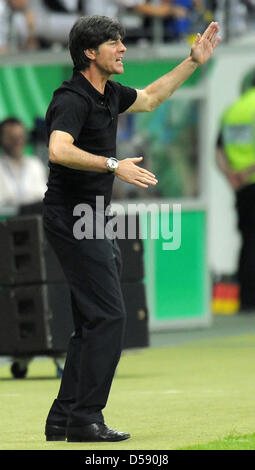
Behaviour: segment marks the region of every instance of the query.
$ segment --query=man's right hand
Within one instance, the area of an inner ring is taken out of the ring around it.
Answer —
[[[136,158],[127,158],[123,160],[119,160],[118,163],[119,163],[118,167],[115,171],[115,175],[121,180],[128,183],[133,184],[140,187],[146,188],[150,185],[155,186],[158,182],[154,174],[145,169],[138,166],[135,164],[142,161],[143,157],[138,157]]]

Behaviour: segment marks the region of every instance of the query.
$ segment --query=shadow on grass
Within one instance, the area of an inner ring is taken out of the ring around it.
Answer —
[[[3,381],[29,381],[50,380],[56,380],[60,381],[60,378],[56,376],[31,376],[20,378],[16,378],[11,376],[9,377],[0,377],[0,382]],[[153,373],[153,374],[148,373],[138,374],[118,374],[118,372],[115,376],[116,381],[117,380],[130,380],[134,379],[138,380],[142,380],[145,378],[149,378],[153,377],[153,378],[162,376],[162,374],[157,374]]]
[[[33,377],[33,376],[31,377],[18,378],[10,377],[0,377],[0,382],[3,381],[14,381],[18,382],[25,381],[33,381],[52,380],[56,380],[60,381],[60,378],[52,376],[37,376]]]

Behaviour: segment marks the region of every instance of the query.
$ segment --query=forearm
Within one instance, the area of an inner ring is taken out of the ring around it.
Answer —
[[[82,150],[70,143],[64,143],[66,142],[56,145],[52,144],[49,148],[49,158],[52,163],[56,163],[73,169],[79,170],[92,171],[103,172],[107,172],[107,168],[106,164],[107,158],[102,156],[98,156]]]
[[[192,73],[198,68],[198,64],[189,57],[186,59],[171,71],[149,85],[144,89],[148,97],[150,105],[150,109],[154,109],[162,103],[173,94],[176,89],[186,80],[187,80]]]
[[[104,173],[108,171],[106,163],[108,158],[95,155],[85,151],[81,150],[69,142],[54,143],[54,133],[51,137],[49,149],[49,155],[50,161],[73,169],[89,171],[95,171]],[[119,161],[119,165],[115,173],[118,178],[128,183],[134,184],[140,187],[146,188],[150,185],[156,185],[157,181],[154,175],[147,170],[135,165],[142,160],[142,156],[136,158],[129,158]]]
[[[220,37],[216,38],[219,31],[218,23],[212,22],[203,34],[198,33],[192,46],[190,56],[187,58],[172,70],[141,90],[137,90],[137,97],[134,103],[126,111],[127,113],[140,112],[149,112],[153,110],[170,97],[178,87],[180,87],[192,74],[199,66],[204,64],[209,60],[220,41]]]
[[[138,5],[134,7],[133,8],[134,11],[140,14],[150,16],[162,17],[169,16],[175,12],[174,8],[171,5],[167,4],[160,4],[156,5],[148,3],[143,3],[145,4]]]

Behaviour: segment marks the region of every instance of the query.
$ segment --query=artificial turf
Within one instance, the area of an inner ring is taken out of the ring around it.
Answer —
[[[46,442],[44,435],[44,422],[50,406],[58,391],[59,384],[54,363],[50,358],[38,358],[31,362],[26,379],[13,379],[9,365],[0,365],[0,450],[162,450],[191,449],[255,449],[255,439],[254,396],[255,388],[254,357],[255,335],[250,335],[201,340],[189,344],[165,347],[153,347],[133,352],[124,352],[117,370],[107,406],[104,411],[105,421],[110,427],[130,432],[131,439],[116,443],[84,443]]]
[[[196,450],[194,451],[204,450],[209,451],[214,450],[218,451],[237,450],[255,450],[255,433],[244,435],[232,435],[228,436],[221,440],[195,446],[186,447],[185,449],[179,449],[182,450]]]

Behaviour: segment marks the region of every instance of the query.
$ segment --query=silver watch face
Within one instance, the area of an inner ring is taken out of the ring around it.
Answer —
[[[107,161],[107,166],[110,171],[113,171],[118,168],[118,161],[116,159],[110,158]]]

